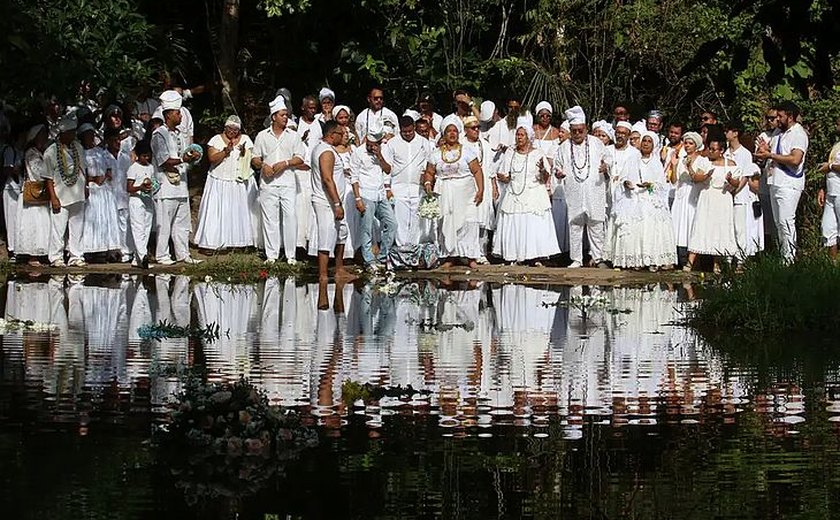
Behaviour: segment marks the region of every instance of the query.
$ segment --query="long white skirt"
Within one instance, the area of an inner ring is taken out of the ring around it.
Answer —
[[[616,267],[630,268],[635,267],[664,266],[675,264],[677,260],[674,232],[665,200],[653,200],[657,195],[649,196],[642,193],[636,202],[637,206],[631,217],[623,220],[620,216],[613,221],[611,241],[609,258]]]
[[[570,251],[569,240],[569,234],[568,211],[567,205],[564,196],[553,195],[551,198],[552,207],[551,211],[552,215],[556,241],[561,251]]]
[[[254,178],[250,177],[246,182],[224,181],[208,175],[200,205],[198,223],[195,234],[195,242],[200,248],[215,250],[228,247],[250,247],[255,245],[254,234],[256,214],[259,210],[258,192]]]
[[[721,256],[735,256],[738,251],[734,228],[734,214],[733,199],[730,194],[719,189],[708,188],[703,190],[700,194],[688,244],[689,251],[694,253]]]
[[[312,206],[312,197],[311,180],[312,172],[309,170],[296,170],[295,172],[298,188],[296,198],[297,234],[297,247],[306,248],[308,240],[311,240],[310,231],[315,219],[315,215]]]
[[[739,252],[738,256],[742,259],[756,254],[764,249],[764,221],[763,216],[755,217],[751,202],[750,204],[740,204],[734,206],[735,231]]]
[[[671,210],[672,223],[675,239],[676,247],[688,247],[688,243],[696,212],[696,193],[689,193],[683,194],[678,191],[679,197],[675,198]]]
[[[47,256],[49,252],[49,246],[51,225],[50,214],[51,210],[49,204],[43,205],[30,205],[23,202],[21,196],[17,211],[17,218],[18,226],[14,253],[33,256]]]
[[[439,249],[441,258],[458,257],[473,259],[478,259],[482,254],[479,239],[479,227],[477,207],[473,202],[476,194],[476,187],[474,179],[469,177],[450,179],[439,179],[435,188],[440,194],[439,202],[441,209],[442,217],[439,223]]]
[[[498,216],[496,233],[494,237],[493,254],[501,257],[506,261],[515,261],[520,262],[534,259],[550,257],[561,253],[554,230],[554,222],[551,211],[549,208],[540,215],[533,213],[511,213],[499,212]]]
[[[121,243],[116,200],[111,188],[107,183],[100,186],[94,185],[89,186],[90,195],[86,203],[83,238],[83,253],[97,253],[121,249]]]
[[[19,188],[15,191],[10,182],[3,190],[3,206],[7,235],[7,245],[8,251],[17,253],[16,239],[18,234],[17,230],[19,221],[17,220],[19,206],[22,205],[22,196]]]

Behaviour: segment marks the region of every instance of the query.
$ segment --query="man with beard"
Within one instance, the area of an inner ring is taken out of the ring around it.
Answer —
[[[385,133],[389,133],[393,135],[399,124],[398,118],[394,112],[384,106],[384,93],[382,89],[378,87],[374,87],[369,92],[367,97],[368,107],[360,112],[356,119],[355,127],[357,135],[364,141],[368,133],[368,128],[375,122],[382,126]]]

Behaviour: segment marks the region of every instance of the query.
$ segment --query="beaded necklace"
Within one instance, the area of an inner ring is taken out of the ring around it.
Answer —
[[[81,174],[81,162],[77,147],[74,145],[70,147],[70,152],[73,162],[73,167],[70,171],[67,161],[66,152],[67,154],[67,147],[62,143],[58,143],[58,147],[57,151],[58,159],[59,175],[66,186],[72,186],[76,184],[78,178]]]
[[[462,146],[459,144],[455,145],[455,149],[457,150],[457,155],[452,160],[447,159],[447,152],[453,151],[449,146],[444,144],[440,147],[441,153],[441,157],[443,162],[449,164],[457,163],[460,159],[462,155]]]
[[[585,156],[583,165],[578,165],[575,153],[575,145],[574,141],[570,139],[570,153],[572,161],[572,169],[575,180],[580,183],[584,182],[589,178],[590,174],[589,162],[590,158],[590,146],[589,139],[585,138]],[[581,175],[585,172],[585,176]]]
[[[532,150],[525,153],[525,157],[520,168],[518,169],[514,166],[516,157],[522,154],[516,150],[511,160],[511,173],[516,175],[511,175],[510,184],[510,193],[515,196],[521,195],[525,190],[527,182],[528,165],[530,154]],[[514,188],[514,178],[519,176],[521,172],[523,181],[521,189],[517,192]]]

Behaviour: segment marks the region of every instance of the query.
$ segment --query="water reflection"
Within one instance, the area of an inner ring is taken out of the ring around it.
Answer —
[[[378,427],[389,414],[434,414],[438,425],[458,434],[491,435],[495,426],[528,426],[541,436],[552,421],[559,421],[565,438],[581,438],[588,423],[614,427],[701,422],[711,415],[730,423],[746,405],[767,416],[769,430],[779,434],[795,433],[805,419],[806,399],[795,378],[757,389],[752,367],[733,366],[683,328],[675,325],[684,293],[663,285],[634,288],[543,288],[514,285],[492,286],[480,283],[440,286],[425,282],[404,283],[394,293],[372,286],[303,284],[293,279],[269,279],[255,286],[192,282],[186,276],[55,278],[33,281],[11,281],[6,288],[5,317],[53,324],[52,333],[9,331],[2,338],[2,379],[5,388],[25,388],[25,406],[14,408],[14,413],[33,414],[41,421],[74,423],[84,432],[91,420],[121,421],[134,416],[155,416],[178,389],[185,368],[204,363],[212,381],[246,376],[265,389],[273,403],[299,407],[319,424],[337,428],[352,413],[363,413],[369,426]],[[137,334],[138,326],[163,320],[180,325],[217,323],[226,334],[207,346],[190,339],[142,340]],[[385,398],[355,410],[343,402],[342,384],[349,381],[424,391],[404,398]],[[840,395],[837,374],[829,371],[822,401],[831,421],[840,421]],[[577,303],[587,298],[601,303],[585,311]]]

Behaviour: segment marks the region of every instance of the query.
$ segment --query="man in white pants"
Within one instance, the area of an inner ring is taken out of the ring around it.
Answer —
[[[269,105],[271,116],[271,126],[260,132],[256,137],[253,151],[252,166],[260,171],[260,203],[262,215],[265,249],[268,265],[274,264],[279,258],[281,243],[284,250],[286,259],[289,265],[296,265],[295,253],[297,242],[297,228],[296,207],[297,185],[295,169],[304,163],[305,146],[297,133],[287,127],[289,117],[284,98],[278,95]]]
[[[560,145],[555,157],[553,169],[556,178],[562,180],[568,212],[570,256],[572,260],[571,268],[583,267],[583,235],[586,230],[592,264],[602,268],[608,267],[604,260],[603,250],[605,237],[606,211],[606,191],[605,172],[607,172],[605,147],[600,139],[588,134],[585,113],[581,107],[576,106],[564,112],[569,122],[571,137]]]
[[[85,201],[88,195],[86,184],[86,167],[83,150],[76,138],[77,123],[74,117],[67,116],[57,124],[59,133],[56,141],[46,149],[44,156],[45,171],[43,175],[50,196],[52,212],[51,219],[51,232],[49,248],[49,261],[53,267],[65,267],[64,258],[65,244],[69,254],[69,265],[73,267],[82,267],[86,265],[83,258],[83,241]],[[65,243],[66,232],[68,236]]]
[[[779,133],[769,141],[761,141],[754,156],[759,160],[769,160],[768,179],[773,214],[776,225],[780,250],[785,261],[789,264],[795,260],[797,246],[796,212],[800,196],[805,186],[804,164],[809,142],[807,134],[801,125],[796,122],[799,115],[799,109],[795,103],[787,101],[780,104],[776,108]]]
[[[386,196],[393,197],[396,224],[395,246],[399,248],[418,244],[420,236],[420,222],[418,207],[422,195],[421,178],[431,152],[431,144],[427,139],[417,136],[415,132],[415,122],[410,116],[404,116],[399,119],[400,133],[382,146],[382,155],[391,167],[391,178],[386,180]]]
[[[151,146],[156,177],[160,185],[160,189],[155,196],[155,210],[157,237],[155,256],[158,264],[166,266],[182,261],[189,264],[201,262],[191,258],[189,250],[189,237],[191,226],[187,179],[187,163],[198,158],[197,152],[186,152],[187,145],[186,138],[178,129],[182,117],[181,110],[182,96],[176,91],[170,90],[162,93],[160,97],[164,124],[155,130],[151,139]],[[175,256],[174,262],[170,255],[169,242],[171,238]]]

